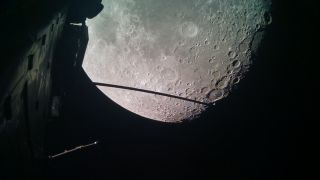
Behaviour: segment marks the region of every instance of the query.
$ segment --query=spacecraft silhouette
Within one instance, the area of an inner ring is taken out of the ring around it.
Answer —
[[[92,18],[98,14],[103,8],[100,0],[87,0],[83,1],[71,0],[59,0],[55,1],[47,0],[6,1],[0,3],[2,23],[7,25],[1,28],[3,36],[1,49],[2,58],[0,62],[0,165],[1,172],[0,179],[33,179],[40,179],[48,157],[44,148],[46,131],[49,122],[59,119],[59,110],[69,89],[75,81],[80,69],[88,40],[88,30],[84,20],[87,18]],[[60,154],[49,156],[51,159],[78,150],[97,145],[98,141],[90,144],[79,146],[74,149],[68,150]]]

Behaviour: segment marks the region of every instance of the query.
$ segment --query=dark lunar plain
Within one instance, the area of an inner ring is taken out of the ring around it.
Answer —
[[[273,5],[273,23],[269,28],[263,44],[250,70],[245,77],[227,98],[220,101],[197,119],[193,121],[180,124],[167,124],[149,120],[136,115],[122,108],[110,100],[92,84],[86,74],[82,72],[76,84],[67,96],[67,100],[63,107],[61,120],[52,122],[49,126],[46,141],[46,149],[48,156],[79,145],[88,144],[97,140],[101,142],[96,146],[82,150],[48,161],[45,174],[47,179],[194,179],[283,179],[291,177],[299,177],[303,179],[310,175],[307,160],[308,149],[306,141],[305,128],[307,120],[311,118],[314,106],[315,96],[319,91],[316,81],[316,76],[318,68],[319,53],[315,42],[319,32],[315,25],[319,20],[319,11],[313,1],[282,1],[274,0]]]

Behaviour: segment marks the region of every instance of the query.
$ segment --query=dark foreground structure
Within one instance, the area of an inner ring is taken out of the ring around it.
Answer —
[[[1,17],[4,21],[1,33],[4,40],[1,45],[1,52],[4,56],[1,58],[0,85],[0,122],[1,170],[1,179],[14,179],[20,177],[24,177],[24,179],[33,179],[42,177],[47,159],[47,153],[44,146],[48,123],[51,120],[59,118],[61,105],[64,97],[72,85],[80,71],[88,39],[88,30],[84,20],[89,17],[93,17],[99,13],[103,7],[100,1],[70,1],[64,0],[54,1],[46,0],[44,1],[6,1],[1,4]]]
[[[88,40],[88,28],[85,24],[85,18],[94,18],[103,8],[100,0],[23,0],[6,0],[0,4],[1,19],[0,102],[0,180],[15,179],[156,179],[214,179],[283,179],[289,177],[299,177],[304,178],[310,175],[305,164],[307,156],[304,151],[309,148],[305,142],[305,122],[311,118],[315,102],[315,96],[318,92],[316,76],[318,62],[313,61],[318,58],[315,40],[318,32],[315,26],[320,14],[312,1],[297,2],[293,1],[273,1],[273,21],[253,67],[243,82],[229,97],[210,109],[196,121],[177,125],[150,121],[124,110],[102,94],[84,73],[81,67]],[[54,155],[76,146],[99,142],[99,144],[84,151],[76,151],[67,155],[51,159]]]

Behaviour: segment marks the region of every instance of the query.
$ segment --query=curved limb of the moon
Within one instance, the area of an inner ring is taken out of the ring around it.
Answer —
[[[102,0],[105,8],[96,18],[87,21],[90,39],[84,61],[83,67],[92,81],[143,89],[172,95],[207,103],[213,103],[226,97],[231,91],[233,86],[240,81],[248,70],[252,60],[251,56],[259,46],[266,26],[273,22],[270,13],[271,0],[230,0],[226,1],[214,0],[180,0],[170,1],[148,0]],[[100,90],[115,102],[125,108],[139,115],[155,120],[167,122],[180,122],[186,119],[191,119],[205,110],[204,105],[177,99],[135,91],[105,87],[99,87]]]

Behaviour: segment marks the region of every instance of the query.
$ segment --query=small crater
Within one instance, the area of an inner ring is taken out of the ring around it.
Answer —
[[[224,95],[224,91],[219,89],[214,89],[207,94],[207,98],[211,101],[213,101],[213,102],[221,99],[221,97],[222,99]]]
[[[257,32],[258,31],[261,29],[261,25],[260,24],[256,24],[255,28]]]
[[[162,71],[163,69],[163,67],[161,66],[157,66],[156,69],[158,71]]]
[[[231,75],[233,72],[233,70],[227,70],[227,75]]]
[[[210,71],[212,72],[211,75],[214,79],[213,78],[214,81],[219,78],[221,77],[219,76],[221,76],[219,71],[212,70],[214,71]]]
[[[244,53],[245,54],[250,50],[249,46],[251,42],[250,38],[246,37],[245,39],[240,42],[239,47],[240,48],[238,48],[240,53]]]
[[[209,63],[214,63],[216,59],[216,57],[214,56],[209,59]]]
[[[182,24],[181,27],[181,32],[182,36],[188,37],[190,38],[195,37],[198,33],[198,27],[192,22],[186,22]]]
[[[187,88],[185,91],[186,95],[188,95],[193,91],[189,88]]]
[[[239,83],[241,78],[239,77],[235,77],[232,82],[234,84],[238,84]]]
[[[163,55],[161,59],[164,60],[168,59],[167,58],[167,56]]]
[[[220,80],[219,79],[216,83],[216,87],[220,89],[223,89],[227,87],[230,80],[227,76],[222,77]]]
[[[265,25],[268,25],[272,23],[272,17],[270,12],[264,12],[263,18],[264,16],[264,21]]]
[[[209,45],[211,43],[206,39],[204,42],[205,45]]]
[[[201,87],[200,93],[208,93],[206,92],[210,89],[207,87],[203,87],[202,89]]]
[[[237,55],[237,53],[236,52],[231,50],[231,51],[228,52],[228,57],[230,57],[232,59],[236,57]]]
[[[189,53],[194,54],[196,51],[196,47],[194,46],[189,49]]]
[[[235,68],[236,68],[240,67],[241,63],[239,60],[235,60],[232,62],[232,66]]]
[[[180,86],[182,83],[182,81],[181,80],[177,80],[174,85],[176,86]]]

